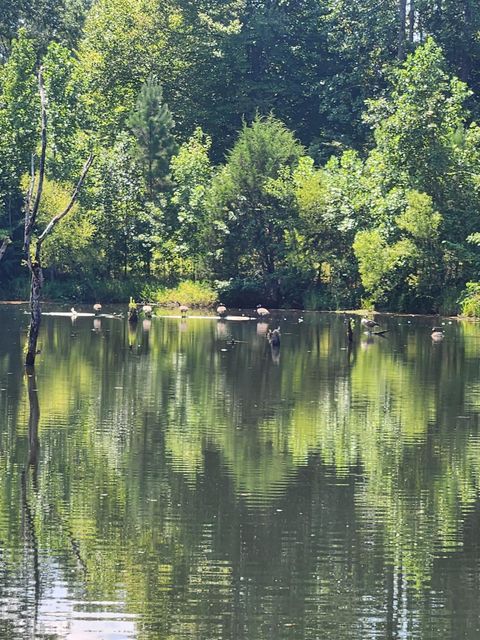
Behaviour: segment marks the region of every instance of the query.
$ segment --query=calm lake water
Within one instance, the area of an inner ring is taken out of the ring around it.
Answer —
[[[283,329],[280,353],[272,352],[265,338],[265,323],[165,318],[140,321],[134,331],[122,319],[44,317],[35,376],[27,376],[21,361],[28,318],[24,306],[0,306],[0,638],[214,640],[257,640],[476,639],[480,638],[480,325],[445,321],[445,341],[433,344],[429,334],[434,319],[382,316],[386,337],[368,338],[356,323],[354,344],[348,350],[342,315],[277,312],[270,323]]]

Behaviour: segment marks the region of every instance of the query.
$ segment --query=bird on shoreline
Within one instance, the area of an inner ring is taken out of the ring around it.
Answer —
[[[149,305],[143,305],[142,310],[142,311],[147,319],[152,317],[152,307]]]
[[[72,317],[76,317],[78,314],[78,313],[73,306],[70,310]]]
[[[218,307],[217,307],[216,311],[219,316],[223,316],[226,315],[227,311],[227,307],[222,303],[219,303]]]
[[[99,313],[102,309],[102,305],[99,303],[95,303],[93,306],[95,313]]]
[[[180,313],[182,318],[186,318],[189,309],[188,306],[184,305],[180,305],[179,308]]]

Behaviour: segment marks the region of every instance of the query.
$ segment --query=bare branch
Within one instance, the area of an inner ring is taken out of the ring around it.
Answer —
[[[93,162],[93,155],[91,154],[85,163],[80,177],[67,207],[59,214],[53,217],[38,239],[37,244],[37,255],[44,240],[58,223],[68,214],[77,198],[82,185]]]
[[[39,168],[39,179],[33,207],[29,203],[25,218],[25,245],[27,245],[27,241],[33,230],[38,212],[42,194],[45,171],[45,164],[47,144],[47,100],[43,80],[43,71],[41,66],[38,75],[39,90],[41,102],[41,150]],[[31,182],[32,194],[28,195],[30,201],[33,194],[33,185]]]
[[[31,202],[33,195],[35,183],[35,168],[34,155],[32,152],[31,157],[31,166],[29,187],[25,199],[25,205],[24,205],[26,221],[28,225],[30,214],[31,206]]]

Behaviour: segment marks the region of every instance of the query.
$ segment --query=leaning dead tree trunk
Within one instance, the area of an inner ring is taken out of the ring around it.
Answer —
[[[38,182],[35,194],[35,173],[33,165],[31,179],[25,202],[25,220],[24,247],[27,263],[31,276],[30,299],[30,309],[31,315],[25,364],[29,366],[34,366],[38,336],[41,322],[41,293],[43,285],[43,272],[41,262],[41,252],[44,241],[58,223],[68,214],[76,200],[89,169],[93,161],[94,156],[90,155],[85,163],[80,177],[67,206],[62,212],[53,217],[42,233],[37,237],[34,249],[32,249],[32,242],[36,228],[37,217],[41,199],[45,174],[45,164],[47,145],[47,104],[43,81],[42,70],[41,68],[38,75],[39,89],[41,104],[41,147]]]

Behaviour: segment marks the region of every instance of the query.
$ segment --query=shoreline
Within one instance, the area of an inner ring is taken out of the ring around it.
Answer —
[[[329,310],[319,310],[286,308],[271,308],[272,312],[323,313],[331,313],[339,315],[346,315],[365,316],[374,315],[404,317],[431,318],[445,318],[451,320],[457,320],[475,322],[480,322],[480,317],[476,317],[457,315],[430,314],[422,313],[398,312],[382,311],[363,309]],[[29,300],[0,300],[0,305],[29,305]],[[101,304],[107,305],[128,307],[128,301],[111,303],[107,302]],[[51,304],[68,305],[68,302],[53,301],[47,300],[41,304],[53,305]],[[156,307],[163,310],[172,309],[171,305],[163,305],[150,303],[152,307]],[[200,307],[191,306],[192,310],[211,309],[215,307]],[[243,310],[249,309],[249,307],[232,307],[232,309]],[[75,303],[80,307],[91,303]]]

